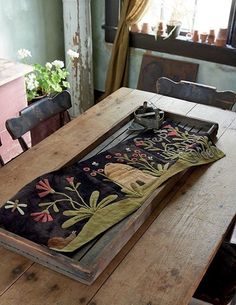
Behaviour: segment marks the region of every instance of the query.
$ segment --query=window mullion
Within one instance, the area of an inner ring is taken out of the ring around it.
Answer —
[[[236,1],[234,0],[232,0],[232,3],[230,13],[228,27],[228,34],[227,43],[232,46],[235,47],[236,47]]]

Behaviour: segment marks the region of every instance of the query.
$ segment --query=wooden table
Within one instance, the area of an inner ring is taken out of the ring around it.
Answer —
[[[137,90],[122,88],[101,102],[19,157],[0,169],[0,203],[2,204],[27,183],[39,175],[51,171],[82,157],[88,152],[87,147],[94,143],[93,147],[99,143],[104,134],[109,134],[109,130],[114,126],[116,121],[122,122],[124,118],[145,100],[153,102],[157,106],[165,110],[218,122],[219,127],[217,146],[226,153],[226,157],[210,165],[196,168],[186,181],[181,181],[165,200],[169,201],[167,206],[156,219],[154,215],[147,230],[134,245],[124,258],[125,247],[97,280],[91,286],[87,286],[46,268],[10,251],[0,248],[0,305],[24,304],[83,305],[184,305],[188,304],[194,292],[216,252],[227,230],[235,215],[236,209],[235,197],[236,189],[235,177],[236,167],[236,152],[235,148],[236,134],[236,113],[222,110],[216,108],[192,103]]]

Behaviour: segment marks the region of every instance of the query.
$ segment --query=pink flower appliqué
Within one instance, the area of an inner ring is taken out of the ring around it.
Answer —
[[[179,136],[177,132],[177,131],[174,130],[167,133],[169,134],[166,135],[171,136]]]
[[[173,127],[169,124],[162,127],[163,128],[171,128]]]
[[[67,182],[71,185],[75,184],[74,183],[74,177],[66,177]]]
[[[147,155],[143,153],[144,154],[140,154],[140,157],[145,158],[147,157]]]
[[[44,179],[40,181],[36,184],[36,189],[41,190],[43,191],[41,192],[38,193],[38,194],[40,198],[44,197],[50,193],[54,193],[55,192],[50,185],[48,179]]]
[[[187,148],[195,148],[196,145],[193,143],[194,144],[190,144],[185,147]]]
[[[90,168],[89,167],[85,167],[82,169],[86,172],[90,171]]]
[[[47,212],[34,212],[36,213],[31,213],[30,216],[32,216],[34,220],[34,221],[38,222],[42,222],[43,223],[53,221],[53,217]]]

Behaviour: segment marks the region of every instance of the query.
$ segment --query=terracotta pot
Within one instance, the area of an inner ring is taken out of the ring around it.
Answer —
[[[204,32],[200,34],[200,39],[202,43],[206,43],[208,35],[206,32]]]
[[[215,45],[221,47],[222,47],[226,46],[228,31],[228,29],[226,28],[220,28],[216,38]]]
[[[149,32],[151,31],[150,28],[149,23],[143,23],[142,26],[141,32],[145,34],[151,33]]]
[[[209,31],[208,38],[207,40],[208,44],[214,44],[215,40],[215,29],[214,31],[213,29]]]
[[[194,30],[192,37],[192,41],[194,42],[198,42],[199,40],[199,35],[198,30]]]
[[[157,36],[162,36],[164,33],[163,26],[163,22],[159,22],[157,26],[157,34],[156,32]]]

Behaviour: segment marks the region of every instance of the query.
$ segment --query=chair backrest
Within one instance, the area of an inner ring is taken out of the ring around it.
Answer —
[[[71,99],[69,91],[64,91],[52,97],[47,97],[43,98],[38,101],[31,104],[27,107],[20,111],[19,117],[10,118],[6,122],[6,127],[12,138],[13,139],[18,139],[18,140],[24,152],[29,148],[22,136],[27,132],[31,130],[39,124],[39,123],[44,121],[57,114],[65,111],[71,107]]]
[[[159,77],[166,77],[174,80],[175,81],[179,81],[183,79],[190,81],[196,81],[199,64],[189,62],[176,60],[157,56],[145,53],[143,56],[138,79],[137,89],[156,93],[156,82]]]
[[[223,109],[234,110],[236,103],[236,93],[232,91],[217,91],[215,87],[207,86],[202,84],[185,81],[175,82],[165,77],[160,77],[157,81],[156,85],[157,89],[157,93],[164,95],[181,99],[207,105],[218,107]]]

